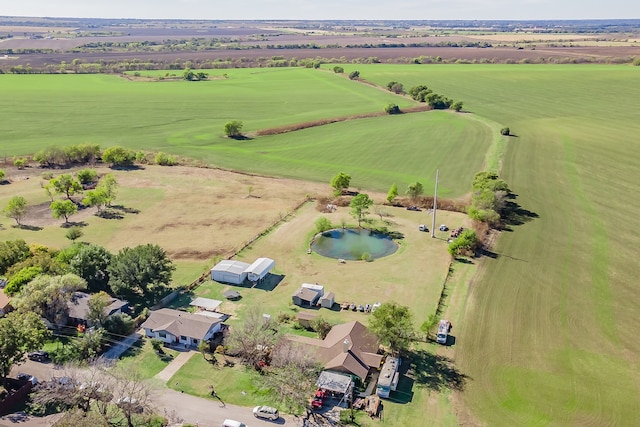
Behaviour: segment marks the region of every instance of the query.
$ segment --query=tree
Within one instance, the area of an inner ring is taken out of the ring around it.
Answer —
[[[315,381],[321,371],[322,367],[310,353],[302,346],[290,340],[282,339],[277,344],[272,353],[272,363],[263,376],[263,382],[266,388],[272,391],[277,401],[290,412],[294,413],[307,406],[309,397],[315,388]]]
[[[22,217],[26,216],[27,210],[27,202],[25,198],[21,196],[13,196],[10,200],[6,207],[4,208],[3,212],[7,217],[15,220],[17,225],[20,226]]]
[[[171,281],[172,273],[175,268],[165,251],[159,245],[147,244],[129,248],[124,248],[112,257],[111,263],[107,269],[109,274],[109,285],[114,294],[118,295],[137,294],[148,297],[150,294],[162,292]]]
[[[271,319],[263,317],[258,307],[252,307],[248,312],[242,325],[231,327],[227,343],[230,354],[237,354],[246,364],[257,368],[260,362],[264,362],[268,357],[275,344],[279,339],[280,331],[277,323]]]
[[[328,218],[324,217],[319,217],[315,222],[316,229],[318,233],[321,233],[329,230],[333,228],[333,226],[331,222]]]
[[[24,286],[18,295],[12,301],[17,310],[33,312],[43,317],[53,324],[58,328],[66,324],[69,310],[68,303],[72,298],[75,292],[86,288],[86,282],[81,278],[73,274],[67,274],[60,276],[40,275]]]
[[[110,295],[103,291],[91,295],[87,303],[88,307],[87,317],[87,321],[93,326],[102,326],[107,316],[105,315],[107,314],[105,310],[110,304],[112,299]]]
[[[392,351],[399,352],[406,350],[409,346],[415,335],[413,327],[412,315],[408,307],[402,306],[394,302],[389,302],[383,304],[379,307],[371,314],[369,322],[369,328],[372,333],[376,334],[382,343],[389,346]]]
[[[457,101],[453,103],[450,108],[455,111],[458,112],[459,112],[462,110],[463,106],[463,102],[461,101]]]
[[[510,136],[510,128],[508,127],[503,127],[500,131],[501,135],[506,136]]]
[[[5,274],[8,269],[14,265],[29,258],[32,255],[27,244],[22,238],[18,240],[8,240],[0,243],[0,275]]]
[[[158,165],[165,166],[173,166],[177,164],[177,163],[174,157],[167,154],[163,152],[158,152],[160,153],[157,153],[154,159],[154,163]]]
[[[390,115],[400,114],[401,112],[400,108],[399,107],[397,104],[389,103],[385,108],[385,112]]]
[[[22,287],[38,276],[43,273],[43,269],[39,266],[31,266],[20,269],[17,273],[12,274],[5,287],[4,292],[8,295],[15,295],[21,291]]]
[[[233,121],[227,122],[224,126],[224,132],[227,137],[235,139],[238,139],[242,137],[242,133],[241,133],[243,125],[244,124],[240,121],[235,120],[237,121]]]
[[[404,88],[402,83],[394,81],[390,81],[392,82],[387,83],[386,88],[390,91],[397,94],[403,94],[404,92]]]
[[[20,312],[16,311],[8,314],[0,319],[0,377],[5,381],[10,372],[13,365],[22,362],[26,353],[38,349],[45,341],[49,334],[45,324],[37,314],[33,312]]]
[[[434,92],[425,85],[419,85],[411,88],[408,92],[412,99],[413,99],[420,102],[425,102],[426,98],[429,94]]]
[[[320,339],[324,339],[328,334],[332,328],[333,325],[323,318],[322,317],[318,317],[310,321],[310,325],[313,330],[318,333]]]
[[[69,174],[63,174],[58,177],[51,179],[50,182],[56,192],[60,194],[65,194],[70,201],[72,195],[83,191],[82,186],[79,181]]]
[[[87,244],[80,247],[76,255],[71,258],[69,262],[69,268],[71,272],[83,278],[87,283],[87,288],[91,293],[110,289],[108,283],[109,279],[108,266],[111,264],[112,254],[104,247],[92,244]]]
[[[349,77],[350,80],[354,80],[358,79],[360,75],[359,71],[355,70],[355,71],[350,72],[348,77]]]
[[[432,329],[438,324],[438,319],[435,314],[430,314],[426,320],[424,321],[420,327],[420,329],[425,335],[428,340]]]
[[[92,207],[96,207],[98,215],[100,215],[107,204],[108,196],[103,188],[95,188],[97,189],[87,191],[85,198],[83,198],[82,203],[87,206]]]
[[[103,322],[102,325],[107,332],[118,337],[118,341],[122,336],[127,336],[133,332],[135,328],[135,322],[132,317],[125,313],[116,313],[106,318]]]
[[[350,205],[351,210],[350,212],[351,216],[352,216],[358,220],[358,227],[361,227],[361,222],[364,216],[368,215],[368,209],[373,205],[373,201],[367,194],[361,193],[356,196],[351,200]]]
[[[14,166],[19,169],[23,169],[25,168],[27,164],[27,160],[24,158],[16,157],[14,160]]]
[[[69,200],[56,200],[50,203],[50,208],[54,218],[58,219],[63,217],[65,219],[65,223],[68,223],[69,217],[74,214],[78,211],[78,207],[73,201]]]
[[[5,174],[4,170],[0,169],[0,182],[3,182],[5,177],[6,177],[6,172]]]
[[[343,190],[348,188],[350,184],[351,176],[343,172],[340,172],[332,178],[330,185],[334,190],[334,195],[337,196],[341,195]]]
[[[74,227],[69,228],[65,235],[65,237],[73,242],[84,235],[83,231],[79,228],[81,227],[74,226]]]
[[[103,152],[102,157],[103,162],[108,163],[113,167],[127,167],[133,165],[135,158],[135,152],[131,150],[124,148],[120,146],[114,146],[108,148]]]
[[[448,249],[449,253],[453,256],[464,255],[472,256],[479,245],[479,241],[477,236],[474,230],[467,229],[462,232],[454,241],[449,244]]]
[[[98,181],[98,174],[96,170],[95,169],[91,169],[87,168],[89,169],[84,169],[77,172],[76,176],[79,182],[83,185],[88,185]]]
[[[408,189],[407,189],[406,193],[410,198],[412,201],[416,201],[419,196],[423,194],[424,190],[423,186],[420,182],[416,182],[413,184],[409,185]]]
[[[334,73],[344,73],[344,68],[340,66],[334,66],[333,69]]]
[[[111,203],[115,200],[118,184],[116,179],[113,174],[106,174],[100,181],[96,189],[102,191],[104,194],[106,206],[111,206]]]
[[[398,193],[398,188],[396,184],[394,183],[393,183],[390,188],[388,192],[387,197],[386,199],[389,204],[392,204],[395,198],[397,197]]]

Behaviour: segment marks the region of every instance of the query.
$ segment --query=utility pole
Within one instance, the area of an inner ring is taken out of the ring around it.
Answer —
[[[435,190],[434,194],[433,211],[432,227],[431,232],[431,237],[435,239],[436,218],[437,202],[438,184],[439,170],[437,170],[436,173]]]

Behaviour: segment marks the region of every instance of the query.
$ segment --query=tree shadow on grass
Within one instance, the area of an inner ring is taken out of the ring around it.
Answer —
[[[61,228],[81,227],[86,227],[88,224],[84,221],[78,221],[76,222],[72,221],[68,221],[70,222],[62,223]]]
[[[123,205],[112,205],[108,208],[115,210],[125,213],[130,214],[136,214],[140,213],[140,210],[133,208],[127,207]]]
[[[13,225],[12,228],[16,228],[21,230],[32,231],[39,231],[43,229],[43,227],[30,225],[25,224],[21,224],[19,225]],[[0,228],[1,230],[1,226]]]
[[[439,391],[447,389],[459,391],[463,391],[467,382],[470,378],[455,367],[451,359],[444,356],[433,354],[424,350],[412,350],[403,362],[400,367],[401,374],[410,378],[417,384],[425,387],[430,390]]]
[[[518,195],[512,192],[507,198],[505,205],[502,212],[503,231],[513,231],[512,227],[524,224],[534,219],[539,218],[538,214],[522,207],[515,201]]]

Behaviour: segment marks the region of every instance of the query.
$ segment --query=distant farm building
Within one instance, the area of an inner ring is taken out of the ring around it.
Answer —
[[[219,282],[239,285],[243,283],[247,276],[246,270],[250,265],[244,262],[233,260],[222,260],[211,269],[211,276],[212,280]]]
[[[275,261],[268,258],[259,258],[251,264],[235,260],[222,260],[211,269],[211,279],[218,282],[240,285],[244,283],[247,279],[254,283],[259,282],[267,276],[275,266]]]
[[[292,300],[294,304],[300,306],[305,307],[314,306],[318,304],[319,300],[324,294],[324,288],[322,285],[314,284],[310,284],[304,283],[292,296]]]

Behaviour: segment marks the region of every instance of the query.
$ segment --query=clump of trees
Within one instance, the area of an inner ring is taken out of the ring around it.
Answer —
[[[165,166],[173,166],[177,164],[178,163],[176,159],[174,157],[163,152],[158,152],[155,157],[154,159],[154,163],[158,165]]]
[[[184,71],[183,75],[183,79],[189,81],[201,81],[208,80],[208,74],[204,72],[200,71],[194,71],[188,68]]]
[[[346,190],[350,185],[351,176],[343,172],[340,172],[332,178],[330,185],[333,189],[334,196],[340,196],[343,190]]]
[[[480,243],[476,233],[474,230],[467,229],[462,231],[462,233],[448,245],[448,252],[453,256],[465,255],[466,256],[473,256]]]
[[[328,218],[324,217],[321,217],[316,220],[314,224],[315,224],[317,232],[320,233],[327,231],[333,228],[333,226],[331,222]]]
[[[411,343],[415,338],[415,333],[413,325],[412,315],[408,307],[400,305],[394,302],[387,302],[378,307],[371,315],[369,319],[369,328],[371,332],[378,336],[381,342],[389,347],[393,352],[398,353],[408,350]]]
[[[386,84],[386,86],[388,90],[396,94],[404,94],[404,87],[402,83],[396,81],[392,81]]]
[[[476,174],[473,181],[473,192],[471,205],[468,210],[469,216],[474,220],[487,223],[494,228],[500,224],[501,212],[505,209],[510,190],[507,184],[504,180],[500,179],[497,173],[484,171]]]
[[[340,73],[338,74],[344,73],[344,68],[340,66],[334,66],[333,69],[334,73]]]
[[[359,71],[355,70],[351,72],[350,72],[348,77],[349,77],[350,80],[355,80],[359,79],[360,75]]]
[[[423,184],[419,182],[416,182],[410,185],[409,185],[406,191],[406,193],[410,198],[412,202],[415,202],[418,198],[420,196],[424,193],[424,188]]]
[[[99,145],[95,144],[81,144],[77,145],[71,145],[63,147],[51,146],[37,152],[33,155],[33,160],[43,166],[52,168],[55,167],[67,167],[80,164],[89,164],[93,163],[99,159],[101,155]]]
[[[450,108],[459,111],[461,110],[463,105],[461,101],[455,102],[451,99],[436,93],[426,85],[419,85],[411,88],[408,92],[412,99],[420,102],[424,102],[431,106],[434,109],[446,109]]]
[[[132,150],[119,146],[108,147],[103,153],[102,156],[102,161],[111,165],[111,167],[128,167],[132,166],[134,162],[136,157],[136,153]]]

